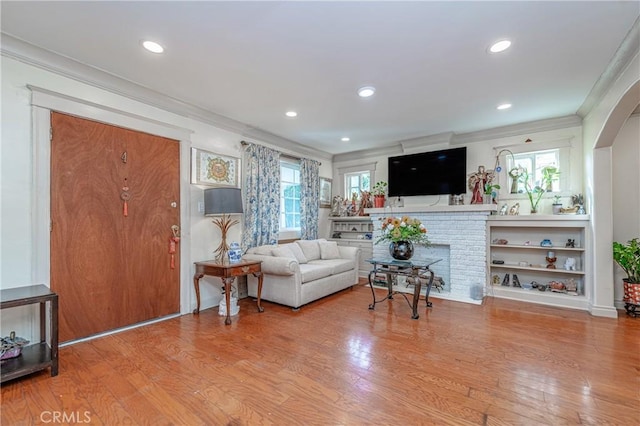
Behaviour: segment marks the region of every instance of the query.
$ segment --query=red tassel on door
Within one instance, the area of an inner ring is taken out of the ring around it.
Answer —
[[[179,238],[175,237],[171,237],[170,239],[169,248],[169,252],[171,256],[170,261],[170,267],[171,269],[175,269],[175,259],[176,247],[179,240]]]
[[[122,187],[122,191],[120,195],[120,197],[123,202],[123,216],[127,217],[128,215],[128,200],[130,199],[129,188],[127,184],[127,180],[125,177],[124,182],[124,186]]]

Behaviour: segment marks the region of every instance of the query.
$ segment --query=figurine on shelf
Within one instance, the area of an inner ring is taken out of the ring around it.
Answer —
[[[500,215],[502,216],[507,215],[508,209],[508,205],[505,203],[504,203],[501,208],[499,214]]]
[[[504,286],[508,287],[510,285],[509,282],[510,277],[508,273],[506,274],[505,275],[501,285]]]
[[[519,203],[515,203],[509,210],[509,215],[519,215]]]
[[[468,187],[472,192],[472,198],[470,204],[483,204],[483,194],[487,184],[490,184],[493,180],[495,176],[495,172],[493,170],[485,171],[485,167],[481,164],[478,168],[478,171],[469,175],[468,183]],[[490,197],[492,195],[487,195]]]
[[[512,278],[513,286],[514,287],[520,288],[522,287],[519,280],[517,275],[515,274],[514,273]]]
[[[548,251],[547,255],[545,258],[547,262],[546,268],[549,269],[556,269],[555,262],[557,261],[557,257],[556,257],[554,252],[552,251]]]
[[[575,239],[568,239],[567,243],[565,245],[566,248],[575,248]]]
[[[343,207],[343,202],[344,200],[342,196],[338,195],[337,195],[332,198],[331,212],[331,216],[334,217],[338,217],[343,216],[344,212]]]
[[[568,271],[574,271],[576,270],[575,266],[576,262],[576,259],[570,257],[566,259],[564,265],[564,269]]]
[[[357,215],[360,216],[365,216],[364,209],[367,208],[372,208],[373,206],[373,202],[371,199],[371,193],[368,191],[361,191],[360,203]]]
[[[573,278],[569,278],[565,284],[565,289],[569,292],[577,292],[577,285],[574,279]]]

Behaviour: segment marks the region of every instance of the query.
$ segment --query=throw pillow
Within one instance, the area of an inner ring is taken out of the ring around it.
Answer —
[[[294,243],[289,243],[282,246],[285,247],[289,248],[294,255],[297,260],[299,264],[306,264],[308,261],[299,245],[298,245]]]
[[[321,259],[319,245],[317,240],[297,240],[295,243],[299,245],[308,261],[317,260]]]
[[[325,260],[332,259],[340,259],[340,252],[337,243],[334,241],[330,242],[326,241],[320,241],[319,244],[321,256],[321,259]]]
[[[289,247],[283,246],[279,246],[271,250],[271,252],[272,256],[277,257],[296,258],[294,254]]]
[[[272,249],[276,246],[270,245],[263,245],[255,248],[253,251],[254,254],[270,256],[272,255]]]

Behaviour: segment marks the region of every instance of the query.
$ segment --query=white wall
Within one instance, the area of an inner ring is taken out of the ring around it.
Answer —
[[[34,184],[35,144],[32,128],[31,90],[26,85],[31,85],[94,104],[136,120],[147,120],[190,132],[190,140],[182,142],[191,146],[234,157],[242,157],[241,140],[267,144],[193,119],[175,114],[53,73],[3,56],[1,66],[2,99],[1,104],[0,182],[0,289],[33,285],[36,279],[43,276],[42,271],[38,271],[35,260],[36,246],[41,239],[34,231],[34,219],[38,213],[34,209],[35,201],[40,195]],[[185,212],[182,223],[182,268],[187,272],[181,275],[181,285],[189,300],[183,301],[183,313],[189,312],[196,303],[191,279],[194,261],[210,259],[219,242],[219,230],[198,211],[198,203],[203,201],[203,188],[189,184],[189,160],[181,160],[181,176],[183,191],[181,211]],[[24,320],[31,318],[32,308],[17,308],[2,313],[1,335],[7,335],[13,329],[22,337],[33,338],[33,323]],[[206,277],[201,280],[201,309],[217,305],[221,299],[220,280]],[[322,162],[320,176],[331,176],[332,164],[327,158],[310,157]],[[240,241],[242,225],[230,229],[229,241]],[[321,209],[321,217],[327,222],[328,209]],[[290,155],[299,156],[303,155],[276,147]],[[45,279],[39,282],[50,285]],[[328,224],[324,232],[328,235]]]
[[[612,146],[612,190],[613,212],[613,240],[624,243],[633,238],[640,237],[640,183],[640,114],[635,114],[628,119],[618,134]],[[614,298],[617,307],[622,307],[623,288],[622,279],[627,276],[617,264],[615,268],[614,291]]]
[[[388,157],[403,154],[438,150],[462,146],[467,146],[467,175],[477,172],[478,166],[484,165],[487,170],[495,168],[496,155],[500,147],[525,146],[532,151],[537,150],[537,146],[558,141],[570,141],[570,170],[565,172],[569,175],[568,182],[569,186],[562,201],[566,205],[570,205],[570,194],[582,193],[583,176],[582,133],[581,126],[572,126],[564,128],[540,131],[530,130],[516,136],[495,137],[468,143],[457,143],[454,137],[451,143],[441,142],[430,145],[426,137],[423,144],[413,142],[410,149],[403,148],[399,142],[394,148],[388,148],[379,154],[374,151],[363,154],[364,158],[354,159],[344,159],[339,156],[334,158],[334,186],[344,188],[343,182],[339,182],[337,170],[363,163],[376,162],[375,176],[373,183],[381,180],[385,182],[388,178]],[[506,166],[502,161],[502,171],[499,175],[498,182],[507,190],[500,194],[500,203],[505,202],[510,206],[517,202],[520,204],[520,214],[530,214],[530,204],[525,194],[508,194],[508,180]],[[441,196],[427,196],[403,197],[404,206],[419,205],[446,205],[450,202],[447,195]],[[548,197],[541,200],[539,213],[546,214],[551,214],[552,199]],[[471,197],[471,192],[468,188],[465,197],[465,204],[469,204]],[[391,206],[395,205],[396,200],[392,198],[389,202]],[[466,136],[460,134],[459,138],[463,140]],[[531,143],[524,143],[528,139],[532,139]]]

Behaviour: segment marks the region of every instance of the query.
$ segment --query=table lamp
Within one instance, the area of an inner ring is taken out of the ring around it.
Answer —
[[[243,209],[241,195],[241,189],[237,188],[211,188],[204,191],[205,216],[220,216],[213,219],[213,223],[219,227],[221,231],[221,243],[215,251],[215,257],[216,261],[223,263],[226,259],[229,247],[226,241],[226,236],[229,229],[240,222],[236,219],[231,220],[231,215],[243,214]]]

